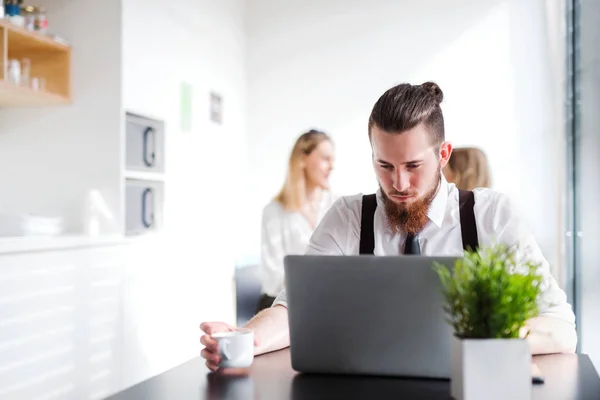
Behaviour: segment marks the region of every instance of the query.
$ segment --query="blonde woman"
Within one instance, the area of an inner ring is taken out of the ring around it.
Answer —
[[[470,147],[463,148],[455,148],[452,152],[449,160],[446,166],[443,170],[444,175],[449,182],[454,183],[459,189],[468,190],[472,190],[477,187],[482,187],[487,188],[491,187],[491,180],[489,166],[487,158],[484,152],[478,148]]]
[[[262,293],[257,312],[272,305],[275,298],[282,289],[284,282],[283,258],[289,254],[304,254],[310,238],[319,221],[335,200],[329,188],[329,177],[333,168],[334,156],[334,149],[331,139],[325,132],[311,130],[298,137],[289,158],[287,176],[281,190],[263,210],[261,240],[261,267]]]

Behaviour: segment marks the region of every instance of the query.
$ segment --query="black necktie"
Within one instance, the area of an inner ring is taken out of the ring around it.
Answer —
[[[417,235],[410,233],[409,233],[406,240],[405,244],[404,253],[406,255],[420,255],[421,253],[420,246]]]

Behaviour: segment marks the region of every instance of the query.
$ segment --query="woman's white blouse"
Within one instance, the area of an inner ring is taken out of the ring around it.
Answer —
[[[264,207],[262,217],[261,242],[261,270],[262,292],[272,297],[276,297],[283,288],[284,282],[284,273],[283,260],[286,255],[304,255],[314,229],[304,215],[298,211],[286,211],[278,201],[273,200]],[[326,190],[321,198],[317,220],[317,224],[338,197]]]

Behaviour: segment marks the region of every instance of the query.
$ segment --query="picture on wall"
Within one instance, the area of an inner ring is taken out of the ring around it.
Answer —
[[[218,94],[214,92],[210,92],[210,120],[215,123],[222,124],[222,97]]]

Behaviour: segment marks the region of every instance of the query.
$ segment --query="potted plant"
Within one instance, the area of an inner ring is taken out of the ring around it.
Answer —
[[[527,320],[538,315],[538,298],[541,292],[541,277],[538,271],[538,265],[518,256],[517,248],[498,244],[473,251],[465,251],[463,256],[457,260],[452,270],[438,263],[434,267],[441,281],[445,301],[444,308],[454,332],[452,348],[451,395],[458,400],[483,399],[489,400],[500,399],[531,399],[531,352],[523,332]]]

